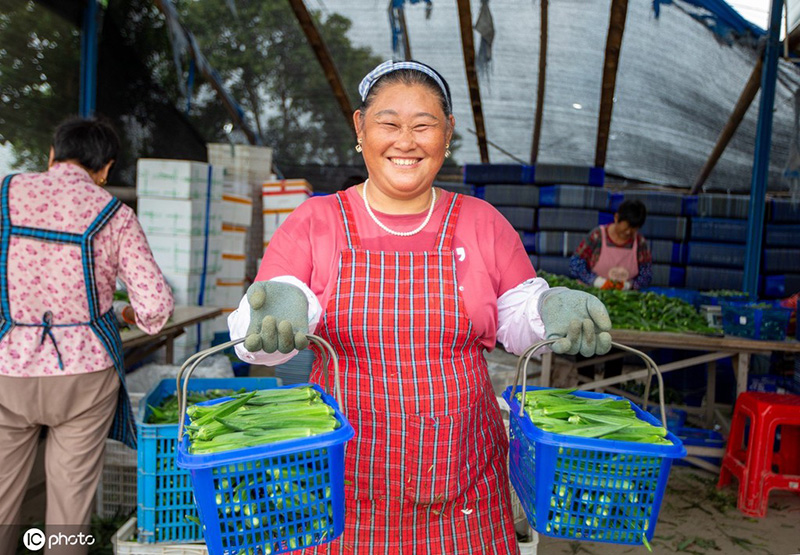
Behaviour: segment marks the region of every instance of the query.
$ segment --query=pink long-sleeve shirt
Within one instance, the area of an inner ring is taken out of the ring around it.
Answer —
[[[495,345],[498,327],[498,298],[536,275],[517,233],[509,223],[494,207],[477,198],[465,196],[455,230],[452,247],[455,255],[457,280],[466,311],[484,345],[491,350]],[[337,278],[340,251],[348,247],[335,196],[311,198],[294,211],[275,233],[265,254],[256,281],[287,275],[294,276],[314,292],[322,308],[326,307]],[[380,229],[370,217],[356,188],[351,186],[347,191],[364,249],[379,251],[433,251],[440,224],[451,201],[452,193],[445,191],[438,198],[430,222],[416,236],[404,237],[391,235]],[[390,228],[400,231],[413,230],[424,218],[426,214],[392,215],[375,212],[381,221]]]
[[[50,310],[53,315],[53,324],[89,321],[89,311],[79,246],[11,236],[7,257],[8,290],[11,315],[16,323],[41,323],[43,314]],[[172,293],[153,257],[143,231],[132,209],[124,204],[94,238],[94,269],[100,313],[111,310],[117,277],[126,284],[138,327],[148,334],[158,333],[174,309]],[[95,184],[85,170],[74,164],[58,162],[46,172],[15,175],[9,186],[10,219],[13,225],[82,234],[113,196]],[[57,353],[51,339],[41,341],[42,327],[14,326],[0,341],[0,374],[15,377],[37,377],[88,373],[112,367],[113,361],[95,334],[88,326],[53,327],[52,331],[62,357],[64,368],[59,370]]]

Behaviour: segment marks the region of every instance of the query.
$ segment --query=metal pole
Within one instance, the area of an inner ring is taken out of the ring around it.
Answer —
[[[743,285],[743,290],[757,299],[763,233],[766,191],[769,166],[774,100],[776,87],[778,60],[780,53],[779,39],[783,0],[772,0],[770,15],[770,25],[768,30],[762,78],[758,120],[748,217],[748,228]]]
[[[83,17],[81,33],[80,93],[79,104],[79,114],[83,117],[89,117],[94,113],[96,102],[97,66],[98,52],[98,27],[97,23],[98,11],[98,4],[96,0],[89,0],[83,11]]]

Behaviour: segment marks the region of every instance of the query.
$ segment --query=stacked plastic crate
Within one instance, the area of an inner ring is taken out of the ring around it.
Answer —
[[[741,290],[743,281],[743,271],[745,256],[745,246],[747,239],[747,221],[749,206],[749,197],[723,194],[704,194],[687,201],[684,212],[691,217],[691,236],[687,246],[686,288],[698,290]]]
[[[254,200],[260,199],[261,191],[261,183],[271,175],[272,157],[272,150],[266,147],[246,145],[208,144],[209,162],[224,167],[224,179],[222,195],[222,264],[216,280],[217,304],[223,311],[222,315],[214,321],[214,333],[227,334],[227,317],[238,305],[244,293],[248,274],[248,263],[252,258],[252,269],[250,273],[255,274],[255,260],[261,256],[262,252],[260,233],[253,239],[255,232],[253,228]]]
[[[788,199],[772,199],[768,205],[768,219],[765,227],[763,256],[761,272],[763,276],[763,293],[765,297],[776,298],[787,297],[800,291],[800,202],[793,202]]]
[[[645,238],[651,251],[653,279],[650,286],[667,287],[681,287],[685,286],[686,242],[688,238],[688,218],[682,214],[686,197],[683,193],[665,191],[626,190],[612,195],[611,204],[612,211],[616,211],[624,200],[640,200],[647,208],[647,217],[641,232]]]
[[[222,263],[222,217],[221,202],[223,179],[222,169],[202,162],[182,160],[152,159],[139,159],[137,165],[137,214],[157,262],[172,289],[176,305],[215,306],[215,280]],[[176,361],[181,361],[198,350],[209,346],[213,335],[212,326],[198,325],[174,341]]]
[[[476,194],[497,208],[520,233],[521,238],[535,268],[564,275],[569,274],[569,258],[585,234],[598,224],[607,221],[612,217],[606,211],[608,207],[608,192],[602,188],[605,174],[601,168],[559,165],[540,165],[534,166],[506,164],[489,165],[466,165],[464,169],[464,182],[476,186]]]

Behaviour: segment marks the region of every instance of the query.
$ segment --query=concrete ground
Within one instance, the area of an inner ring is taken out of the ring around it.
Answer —
[[[736,507],[738,481],[733,479],[732,485],[720,490],[716,490],[718,475],[695,467],[673,465],[661,505],[659,518],[651,546],[654,554],[683,553],[698,555],[753,555],[757,554],[778,555],[800,554],[800,494],[783,491],[773,492],[769,498],[769,508],[765,518],[752,518],[744,516]],[[644,545],[627,545],[562,539],[539,535],[535,550],[532,544],[521,544],[522,554],[561,555],[613,555],[627,553],[645,555],[649,553]],[[498,395],[513,382],[517,357],[498,349],[487,355],[490,374],[495,391]],[[538,365],[532,362],[529,368],[529,378],[533,376],[532,386],[538,384],[535,377],[539,369]],[[561,374],[560,379],[568,381],[569,377]],[[554,378],[560,373],[555,369]]]

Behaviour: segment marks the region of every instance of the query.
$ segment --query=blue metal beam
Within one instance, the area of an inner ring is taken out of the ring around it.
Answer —
[[[80,93],[79,112],[82,117],[89,117],[94,113],[96,102],[97,68],[98,50],[98,5],[97,0],[88,0],[87,4],[83,11],[83,19],[81,33]]]
[[[772,0],[769,26],[765,51],[758,119],[748,218],[748,230],[743,285],[743,291],[747,292],[753,299],[757,298],[763,235],[765,204],[765,195],[767,187],[770,154],[774,101],[776,87],[778,60],[780,53],[780,35],[783,0]]]

